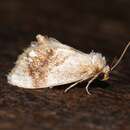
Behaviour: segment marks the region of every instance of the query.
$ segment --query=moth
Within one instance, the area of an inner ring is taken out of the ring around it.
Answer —
[[[17,61],[16,62],[15,66],[8,75],[7,77],[8,83],[19,87],[33,89],[41,88],[45,88],[47,87],[52,88],[55,86],[57,86],[72,83],[69,87],[65,89],[65,93],[66,92],[73,87],[82,82],[86,80],[88,81],[87,85],[86,86],[86,91],[89,95],[90,93],[88,90],[89,85],[97,78],[101,75],[103,76],[102,80],[106,80],[109,79],[109,74],[119,63],[123,57],[126,51],[130,44],[130,42],[128,43],[120,57],[116,63],[111,67],[107,65],[105,57],[100,53],[99,53],[92,51],[91,53],[87,54],[71,47],[61,43],[55,39],[46,37],[39,34],[39,35],[36,36],[37,41],[33,41],[30,46],[24,52],[24,53],[19,56]]]

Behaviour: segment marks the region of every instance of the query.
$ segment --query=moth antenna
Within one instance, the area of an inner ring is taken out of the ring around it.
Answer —
[[[128,42],[128,43],[124,49],[120,57],[116,63],[111,67],[111,71],[119,64],[127,50],[130,45],[130,42]]]
[[[112,64],[111,62],[110,68],[116,63],[117,59],[116,55],[113,59]]]

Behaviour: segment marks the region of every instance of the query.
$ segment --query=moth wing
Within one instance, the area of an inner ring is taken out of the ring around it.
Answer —
[[[51,37],[47,40],[50,42],[48,42],[50,45],[51,46],[59,48],[70,51],[71,50],[72,52],[72,50],[81,54],[85,56],[87,56],[89,55],[85,53],[74,48],[60,42],[54,38]]]
[[[93,72],[90,61],[91,61],[89,55],[75,49],[69,46],[63,44],[56,40],[52,38],[46,38],[40,35],[36,37],[39,40],[35,43],[38,45],[32,45],[25,50],[24,53],[19,56],[15,66],[9,74],[8,77],[8,82],[13,85],[15,85],[19,87],[35,89],[36,88],[40,88],[51,87],[66,84],[75,82],[84,78],[84,75],[86,79],[91,77]]]
[[[75,82],[84,78],[89,79],[92,75],[91,71],[90,60],[89,55],[84,53],[69,46],[63,44],[56,40],[51,38],[50,40],[50,44],[58,47],[53,51],[55,52],[52,60],[49,64],[48,78],[47,79],[46,87],[51,87],[55,86],[62,85]]]

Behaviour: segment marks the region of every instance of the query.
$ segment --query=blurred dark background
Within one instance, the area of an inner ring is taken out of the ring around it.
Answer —
[[[115,56],[119,57],[123,49],[130,39],[130,0],[35,0],[1,0],[0,3],[0,73],[0,130],[52,130],[50,129],[61,130],[85,129],[92,130],[130,130],[130,59],[130,48],[121,63],[113,72],[110,76],[110,79],[107,83],[96,81],[91,85],[91,90],[92,95],[86,95],[85,88],[86,83],[82,83],[66,94],[63,93],[65,88],[69,85],[57,87],[53,89],[29,90],[22,89],[12,86],[7,83],[6,76],[11,69],[13,67],[18,55],[23,52],[23,49],[29,45],[31,40],[35,40],[35,36],[39,33],[53,37],[66,44],[88,53],[92,50],[99,52],[106,56],[109,65],[112,62]]]

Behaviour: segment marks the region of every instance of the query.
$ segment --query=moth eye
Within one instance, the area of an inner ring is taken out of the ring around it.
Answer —
[[[100,79],[98,80],[103,80],[104,78],[104,73],[100,73],[98,77]]]

